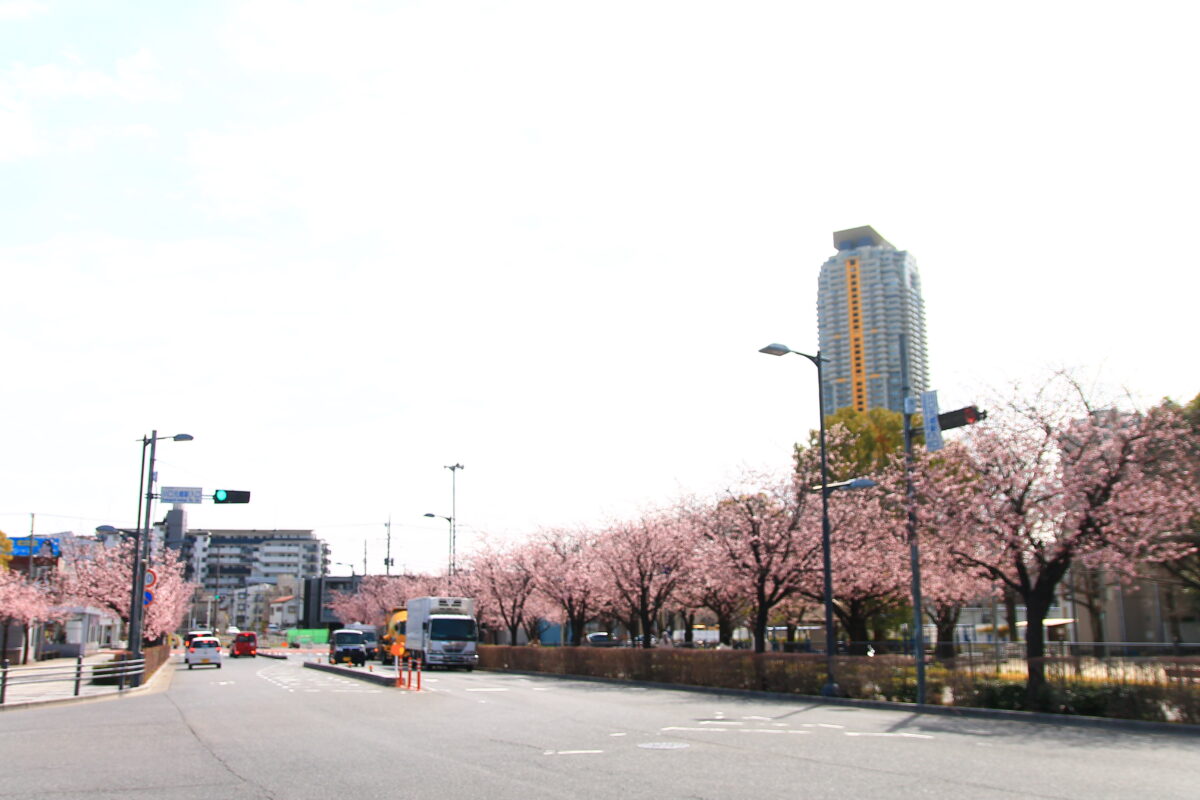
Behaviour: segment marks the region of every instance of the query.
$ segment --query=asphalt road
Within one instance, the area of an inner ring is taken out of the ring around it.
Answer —
[[[116,701],[24,710],[0,716],[1,797],[43,800],[297,798],[479,798],[483,800],[535,800],[539,798],[956,798],[1194,798],[1200,795],[1200,737],[938,716],[493,673],[427,673],[420,695],[300,667],[300,662],[261,659],[226,660],[221,670],[175,668],[169,689]]]

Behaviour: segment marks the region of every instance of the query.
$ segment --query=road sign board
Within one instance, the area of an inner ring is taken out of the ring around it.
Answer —
[[[942,434],[938,419],[938,403],[936,390],[932,391],[922,392],[921,397],[923,424],[927,451],[932,452],[939,450],[943,447]]]
[[[194,503],[198,504],[202,502],[202,488],[198,487],[162,487],[160,490],[160,498],[162,502],[171,503]]]
[[[145,573],[144,588],[149,589],[155,585],[157,580],[157,575],[154,569],[148,568]]]
[[[147,606],[153,603],[154,597],[154,593],[148,590],[144,592],[144,600],[143,605]]]

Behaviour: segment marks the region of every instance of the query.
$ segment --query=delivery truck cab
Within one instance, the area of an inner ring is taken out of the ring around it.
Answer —
[[[478,662],[477,644],[478,628],[473,612],[473,600],[469,598],[437,597],[422,597],[408,600],[406,604],[407,615],[405,644],[408,657],[419,658],[427,667],[463,668],[471,671]]]

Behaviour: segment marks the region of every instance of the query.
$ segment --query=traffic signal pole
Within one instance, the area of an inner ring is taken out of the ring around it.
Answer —
[[[915,500],[915,489],[913,481],[913,434],[911,421],[914,398],[910,397],[911,389],[909,373],[909,361],[906,335],[900,334],[900,354],[903,385],[902,390],[904,407],[903,426],[905,453],[905,469],[907,536],[910,550],[911,588],[913,607],[913,640],[917,686],[916,703],[922,706],[925,702],[925,677],[922,598],[920,561]]]

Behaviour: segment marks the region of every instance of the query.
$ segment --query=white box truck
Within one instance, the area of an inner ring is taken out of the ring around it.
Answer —
[[[425,666],[461,667],[471,671],[478,662],[477,644],[479,628],[473,615],[474,602],[472,598],[450,597],[420,597],[407,600],[406,651],[409,657],[420,658]]]

